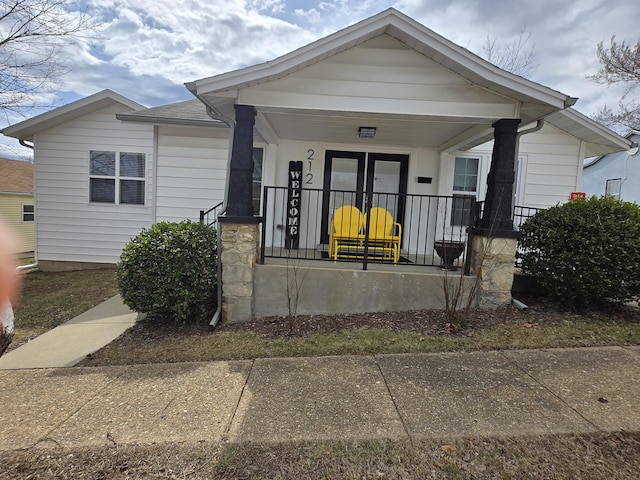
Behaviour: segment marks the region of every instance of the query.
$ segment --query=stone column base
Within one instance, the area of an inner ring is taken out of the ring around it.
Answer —
[[[259,253],[259,224],[244,224],[223,222],[221,226],[221,251],[223,296],[222,303],[222,320],[233,323],[246,322],[253,320],[253,291],[254,269]]]
[[[472,246],[473,252],[472,256],[471,273],[476,275],[478,284],[477,293],[477,303],[479,308],[490,309],[511,304],[512,296],[511,292],[514,276],[514,265],[517,240],[513,238],[487,237],[478,235],[473,237]]]

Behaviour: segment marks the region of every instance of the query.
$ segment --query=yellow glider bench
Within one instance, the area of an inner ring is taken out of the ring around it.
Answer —
[[[398,263],[400,256],[400,247],[402,228],[398,222],[394,222],[392,216],[386,209],[379,207],[372,208],[367,216],[362,214],[358,208],[350,205],[344,205],[336,210],[331,225],[329,243],[329,256],[334,260],[349,258],[363,258],[365,249],[365,233],[368,221],[369,233],[368,251],[371,259],[389,260]]]

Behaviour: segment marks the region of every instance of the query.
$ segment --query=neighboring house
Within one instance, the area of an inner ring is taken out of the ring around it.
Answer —
[[[632,202],[640,204],[640,155],[638,145],[640,141],[640,132],[634,131],[628,134],[626,138],[636,144],[631,148],[624,151],[616,152],[600,156],[585,164],[583,178],[584,190],[588,196],[598,196],[609,195],[621,200]]]
[[[33,188],[34,184],[34,170],[32,162],[6,159],[0,159],[0,205],[0,214],[18,235],[20,253],[27,254],[34,251],[34,231],[35,209]]]
[[[376,205],[384,206],[402,226],[402,257],[417,265],[434,265],[434,241],[439,238],[465,238],[473,200],[484,200],[489,189],[488,173],[514,144],[518,147],[515,185],[509,177],[509,157],[503,189],[509,203],[541,208],[569,200],[571,192],[581,190],[583,159],[628,149],[632,143],[570,108],[576,99],[500,69],[395,10],[390,9],[272,61],[186,84],[197,99],[148,109],[107,90],[4,129],[3,134],[35,143],[38,257],[42,268],[116,262],[123,245],[142,228],[160,220],[197,219],[200,211],[225,200],[228,218],[250,218],[261,207],[261,257],[288,256],[292,247],[298,257],[317,259],[325,251],[334,211],[342,204],[354,204],[364,210]],[[403,308],[416,307],[404,298]]]

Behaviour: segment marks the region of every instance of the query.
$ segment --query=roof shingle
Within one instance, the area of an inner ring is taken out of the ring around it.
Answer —
[[[0,192],[5,193],[29,193],[33,194],[34,172],[33,164],[27,161],[13,160],[0,158]]]

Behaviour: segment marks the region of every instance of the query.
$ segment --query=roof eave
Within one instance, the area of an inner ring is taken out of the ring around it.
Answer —
[[[227,128],[227,125],[222,122],[211,120],[199,120],[164,117],[153,117],[144,115],[128,114],[116,114],[117,119],[124,122],[141,123],[159,125],[199,126],[213,128]]]
[[[45,129],[53,128],[57,124],[66,122],[90,112],[92,106],[104,104],[102,108],[118,103],[134,110],[138,110],[146,107],[119,94],[108,89],[78,100],[10,126],[3,129],[1,133],[7,136],[29,141],[33,141],[33,135]]]

